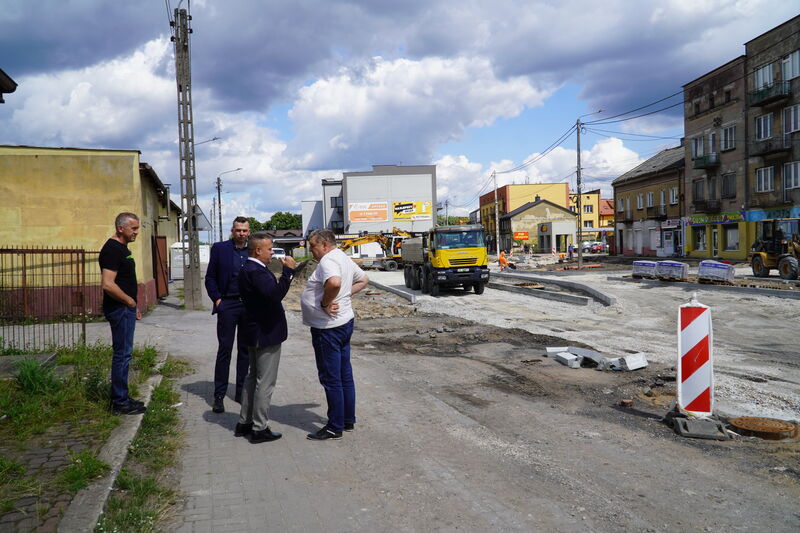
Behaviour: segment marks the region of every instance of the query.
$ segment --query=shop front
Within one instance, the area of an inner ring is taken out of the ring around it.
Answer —
[[[746,260],[751,236],[750,225],[746,220],[744,212],[725,212],[716,214],[703,214],[693,215],[684,218],[685,230],[685,248],[687,257],[704,258],[710,257],[729,260]]]
[[[683,256],[683,233],[681,219],[669,219],[661,222],[660,227],[661,245],[657,250],[659,257],[679,257]]]

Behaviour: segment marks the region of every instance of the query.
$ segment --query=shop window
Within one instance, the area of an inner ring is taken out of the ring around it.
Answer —
[[[725,243],[725,251],[734,251],[739,249],[739,230],[738,225],[724,225]]]
[[[704,226],[693,228],[693,235],[694,249],[699,251],[703,251],[707,250],[706,235],[706,231]]]

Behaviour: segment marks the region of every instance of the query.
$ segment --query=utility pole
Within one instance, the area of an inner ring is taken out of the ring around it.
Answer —
[[[223,220],[222,213],[221,192],[221,188],[222,184],[221,180],[221,176],[228,173],[235,172],[242,170],[242,168],[241,167],[231,170],[225,171],[219,174],[216,179],[217,197],[218,215],[220,239],[218,240],[223,241]]]
[[[578,269],[582,269],[582,242],[581,238],[582,234],[582,214],[581,199],[582,195],[581,172],[581,151],[580,138],[582,125],[579,117],[576,121],[577,143],[577,172],[576,177],[577,199],[576,203],[578,214],[578,231],[577,235]]]
[[[497,172],[493,171],[492,176],[494,180],[494,201],[495,223],[496,250],[498,258],[500,253],[499,224],[499,208],[498,203],[497,184],[496,173]]]
[[[445,225],[449,225],[449,199],[446,199],[445,204],[446,217],[445,218]]]
[[[174,9],[174,19],[170,22],[175,53],[178,110],[179,150],[182,206],[184,219],[183,258],[184,284],[184,301],[186,310],[202,310],[201,275],[197,218],[199,214],[196,192],[193,118],[191,96],[191,60],[189,39],[192,29],[188,26],[191,18],[186,9]]]

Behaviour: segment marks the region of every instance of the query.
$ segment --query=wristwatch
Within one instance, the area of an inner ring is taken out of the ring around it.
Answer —
[[[330,304],[327,305],[323,304],[321,300],[320,305],[320,306],[323,310],[324,309]]]

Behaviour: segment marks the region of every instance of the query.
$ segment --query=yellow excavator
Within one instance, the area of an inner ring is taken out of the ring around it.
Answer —
[[[341,250],[345,251],[352,247],[376,242],[379,243],[384,253],[384,257],[378,262],[372,264],[383,270],[390,271],[395,271],[401,263],[401,249],[403,240],[412,236],[410,233],[395,227],[391,233],[384,233],[366,234],[340,242],[338,246]]]
[[[758,277],[768,277],[772,268],[777,269],[781,278],[788,280],[798,279],[800,256],[800,219],[773,219],[758,222],[757,231],[757,238],[748,255],[753,274]]]

